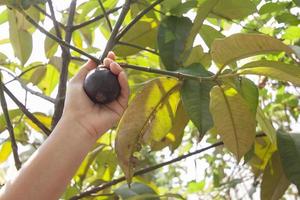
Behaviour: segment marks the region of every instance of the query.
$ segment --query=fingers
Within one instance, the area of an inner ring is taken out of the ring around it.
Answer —
[[[128,102],[130,91],[128,83],[127,77],[124,71],[121,71],[119,74],[118,79],[120,84],[121,90],[120,96],[118,97],[118,101],[121,105],[124,109],[125,108],[128,106]]]
[[[73,80],[76,81],[83,81],[87,75],[90,71],[97,67],[96,61],[95,63],[93,60],[88,60],[88,62],[83,65],[80,69],[76,75],[74,75]]]
[[[109,50],[109,54],[108,52],[107,58],[110,58],[111,60],[115,60],[116,57],[114,52],[110,51]]]

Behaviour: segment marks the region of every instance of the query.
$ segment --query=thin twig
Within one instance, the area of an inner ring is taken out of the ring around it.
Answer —
[[[88,21],[86,21],[80,24],[76,25],[74,25],[72,29],[73,29],[73,31],[84,27],[89,25],[105,17],[105,15],[103,14],[100,15],[93,18]],[[121,6],[114,8],[106,11],[107,16],[108,15],[113,13],[121,9],[123,7]]]
[[[18,11],[25,17],[25,19],[38,29],[39,31],[43,33],[50,38],[54,40],[60,44],[61,44],[77,52],[80,54],[85,56],[89,58],[97,63],[100,63],[100,60],[97,58],[85,52],[78,48],[73,46],[58,38],[56,36],[49,32],[41,26],[25,12],[21,10]]]
[[[41,93],[37,91],[33,90],[30,88],[21,80],[20,75],[19,76],[15,76],[12,72],[11,73],[8,69],[0,67],[0,70],[2,70],[9,74],[9,75],[13,77],[13,79],[5,83],[5,85],[6,85],[12,82],[13,81],[17,80],[19,82],[21,86],[24,90],[29,92],[34,95],[44,99],[45,100],[46,100],[52,103],[55,103],[55,99],[52,98]]]
[[[104,15],[107,22],[107,26],[108,25],[111,32],[112,32],[112,26],[108,16],[108,13],[107,13],[105,8],[101,0],[98,0],[98,2],[102,10]]]
[[[54,128],[60,119],[62,115],[64,106],[66,92],[68,76],[68,68],[71,58],[70,52],[70,48],[66,47],[62,48],[62,56],[63,60],[62,61],[62,65],[60,73],[60,77],[59,81],[57,97],[56,96],[57,101],[55,105],[55,108],[52,120],[52,129]],[[65,43],[70,44],[72,36],[73,30],[72,30],[76,8],[76,4],[77,0],[72,0],[69,7],[69,14],[66,29]],[[47,0],[50,1],[52,0]]]
[[[52,19],[51,15],[50,15],[43,9],[37,5],[34,5],[35,8],[49,18]],[[59,26],[63,29],[65,29],[65,27],[62,23],[58,22]]]
[[[221,146],[225,143],[221,142],[218,142],[206,147],[189,153],[170,160],[165,162],[160,163],[156,165],[152,166],[136,171],[133,175],[133,176],[137,176],[142,175],[155,170],[174,163],[203,152],[216,147]],[[95,187],[70,198],[69,200],[76,200],[89,196],[94,193],[101,191],[109,187],[117,184],[126,180],[125,176],[122,176],[122,177],[115,179],[111,181],[100,186],[97,186]],[[262,137],[267,136],[263,133],[261,134],[257,134],[256,137]]]
[[[115,40],[118,41],[129,31],[131,27],[135,24],[146,14],[157,5],[165,0],[157,0],[148,7],[139,13],[126,27],[122,30],[120,32],[117,36]]]
[[[3,89],[4,91],[12,100],[27,117],[48,136],[50,135],[51,131],[40,121],[30,112],[27,109],[19,100],[15,97],[5,85],[3,85]]]
[[[131,0],[126,0],[122,8],[122,10],[116,23],[111,33],[110,37],[108,41],[105,49],[100,59],[101,63],[102,63],[104,59],[107,55],[109,51],[113,49],[114,46],[116,41],[116,37],[123,22],[130,8]]]
[[[62,35],[60,30],[59,27],[58,20],[57,22],[53,6],[52,0],[47,0],[50,10],[51,15],[51,19],[53,23],[55,29],[56,35],[58,38],[62,40]],[[64,47],[61,43],[60,45],[63,52],[65,47],[65,45]]]
[[[157,52],[153,50],[142,47],[137,45],[125,42],[119,41],[116,43],[118,44],[131,47],[142,50],[147,51],[156,55],[158,55],[158,52]]]
[[[22,164],[19,157],[18,152],[18,147],[15,138],[14,130],[12,124],[10,120],[9,114],[5,97],[3,90],[3,85],[4,87],[1,76],[0,74],[0,97],[1,105],[6,123],[7,129],[9,133],[11,142],[11,146],[12,148],[15,165],[16,169],[18,170],[21,168]]]

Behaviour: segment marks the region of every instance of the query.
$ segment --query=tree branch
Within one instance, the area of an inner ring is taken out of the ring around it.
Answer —
[[[133,44],[125,42],[119,41],[116,43],[118,44],[131,47],[142,50],[147,51],[156,55],[159,55],[158,52],[155,51],[150,49],[147,49],[143,47]]]
[[[84,27],[90,25],[90,24],[95,22],[105,17],[105,14],[102,14],[98,16],[91,19],[90,20],[77,25],[74,25],[72,29],[73,29],[74,32],[76,30]],[[107,11],[106,12],[107,15],[111,14],[117,11],[123,7],[121,6],[114,8]]]
[[[98,2],[102,10],[104,15],[107,22],[107,24],[109,27],[110,31],[112,31],[112,26],[110,21],[108,17],[108,15],[104,6],[101,0],[98,0]]]
[[[9,114],[6,101],[3,90],[3,84],[1,76],[1,73],[0,75],[0,97],[1,105],[5,119],[7,127],[8,132],[9,132],[11,143],[11,145],[13,153],[14,160],[16,169],[18,170],[21,168],[22,164],[19,158],[18,151],[18,147],[15,139],[14,130],[12,124],[10,120]]]
[[[70,48],[64,47],[62,45],[62,58],[63,58],[62,62],[62,66],[60,74],[60,78],[58,88],[57,98],[56,96],[57,101],[55,105],[55,108],[52,120],[52,129],[54,128],[60,119],[62,115],[63,111],[66,92],[68,76],[68,68],[71,58],[70,52]],[[69,11],[69,15],[66,30],[65,43],[70,44],[72,36],[73,30],[72,30],[74,19],[76,8],[76,0],[72,0],[70,4]],[[52,0],[48,0],[49,2]]]
[[[131,27],[135,24],[146,14],[153,8],[160,3],[164,1],[165,0],[157,0],[148,7],[139,13],[125,28],[121,31],[120,32],[117,36],[115,40],[118,41],[129,31]]]
[[[77,52],[80,54],[85,56],[91,59],[97,63],[100,63],[100,60],[97,58],[85,52],[78,48],[73,46],[58,38],[56,36],[49,32],[32,19],[27,13],[21,10],[18,11],[25,17],[25,19],[38,29],[39,31],[43,33],[50,38],[54,40],[60,44],[61,44]]]
[[[60,39],[62,40],[61,30],[60,32],[58,21],[57,22],[53,6],[52,0],[47,0],[50,10],[51,15],[51,19],[53,23],[56,33],[56,36]],[[62,51],[65,47],[62,45],[60,45],[62,49]]]
[[[136,65],[133,65],[125,63],[119,63],[123,68],[132,69],[140,71],[142,71],[150,73],[158,74],[167,76],[176,78],[181,80],[184,79],[190,79],[200,81],[213,81],[213,76],[211,77],[204,77],[196,76],[179,72],[173,71],[162,70],[154,68],[148,67],[144,67]]]
[[[222,142],[218,142],[206,147],[189,153],[170,160],[165,162],[142,169],[135,172],[133,176],[137,176],[142,175],[155,170],[174,163],[203,152],[216,147],[221,146],[225,143]],[[109,187],[117,184],[126,180],[125,176],[122,176],[122,177],[115,179],[111,181],[100,186],[95,187],[70,198],[69,200],[76,200],[89,196],[94,193],[101,191]],[[261,134],[257,134],[256,136],[257,138],[267,136],[263,133]]]
[[[126,0],[122,8],[122,10],[118,19],[111,33],[110,37],[108,41],[105,49],[100,59],[101,63],[102,63],[104,59],[107,55],[110,50],[114,47],[116,41],[116,37],[121,26],[126,16],[126,15],[130,8],[131,0]]]
[[[47,12],[37,5],[34,5],[35,8],[49,18],[52,19],[51,14],[50,16]],[[65,30],[65,27],[62,23],[58,22],[58,23],[61,28]]]
[[[21,74],[19,76],[15,76],[12,72],[11,73],[8,69],[0,67],[0,70],[3,70],[11,76],[13,77],[13,79],[5,83],[6,86],[7,84],[12,82],[13,81],[17,80],[20,84],[23,89],[31,93],[32,94],[44,99],[45,100],[46,100],[52,103],[55,103],[55,99],[54,99],[39,92],[35,91],[30,88],[24,83],[23,82],[20,78]]]
[[[2,85],[3,87],[4,92],[10,97],[23,113],[36,125],[48,136],[50,135],[51,131],[40,121],[30,112],[27,109],[19,100],[15,97],[5,85]]]

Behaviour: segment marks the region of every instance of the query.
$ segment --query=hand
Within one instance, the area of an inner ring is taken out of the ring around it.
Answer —
[[[88,61],[70,81],[68,85],[66,97],[64,110],[63,114],[62,119],[67,119],[68,123],[77,123],[88,133],[94,137],[98,138],[99,137],[108,130],[119,121],[128,104],[129,88],[127,78],[125,73],[123,69],[115,61],[115,55],[113,52],[109,52],[107,58],[104,59],[104,65],[111,70],[111,72],[118,76],[119,83],[121,88],[120,96],[114,101],[110,103],[103,105],[96,104],[90,100],[83,89],[83,85],[85,78],[90,71],[97,67],[96,63],[91,60]]]

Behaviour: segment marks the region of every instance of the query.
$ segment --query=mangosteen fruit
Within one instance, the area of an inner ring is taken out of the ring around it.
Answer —
[[[108,69],[102,66],[98,67],[90,72],[85,79],[84,84],[84,89],[89,98],[95,103],[100,104],[106,104],[111,102],[115,100],[120,94],[120,87],[118,79],[119,78]]]

